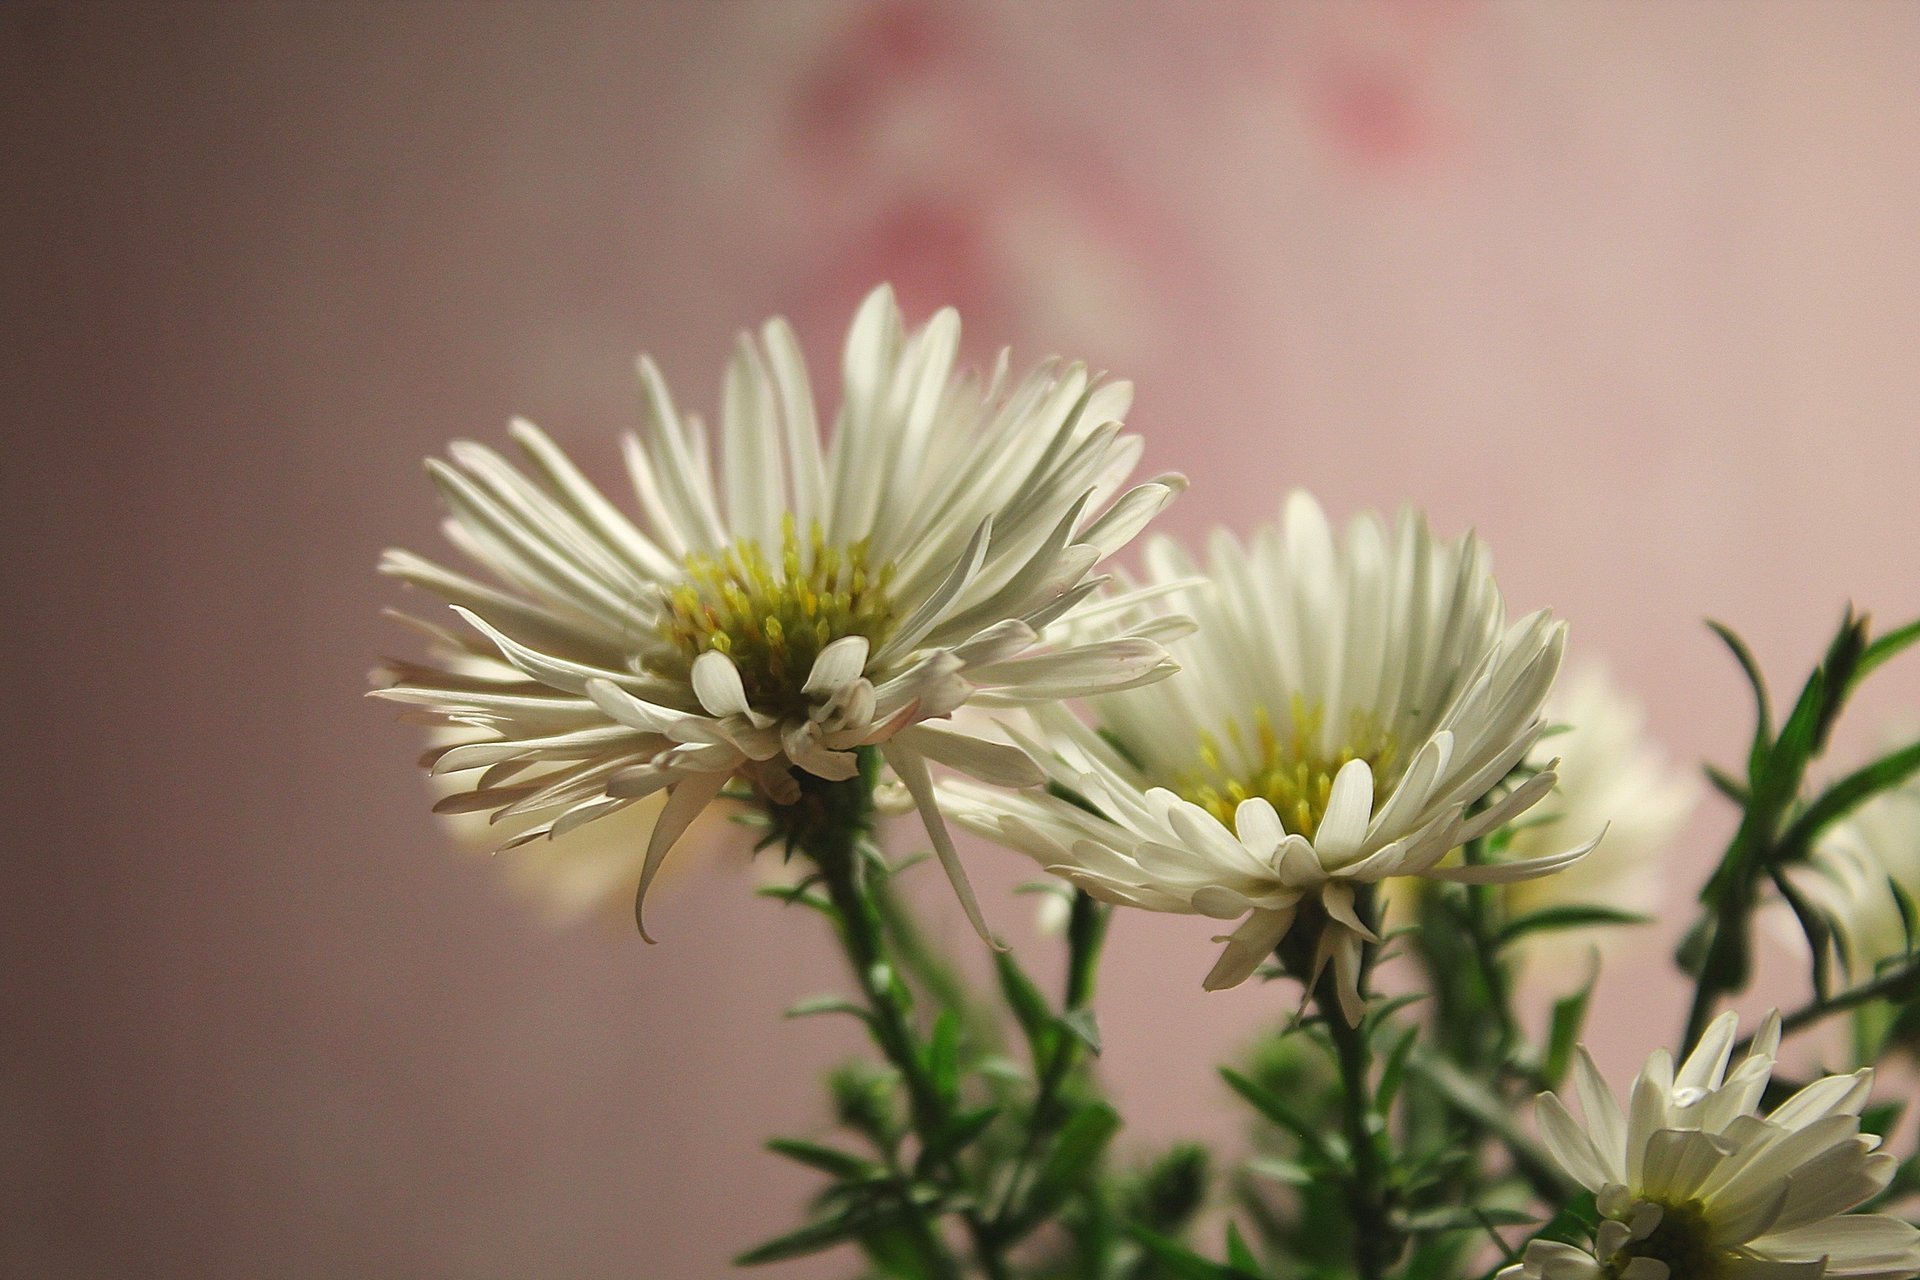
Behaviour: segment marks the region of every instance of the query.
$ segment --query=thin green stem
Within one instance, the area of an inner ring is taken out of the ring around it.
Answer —
[[[1823,1000],[1817,999],[1781,1017],[1782,1034],[1792,1034],[1836,1014],[1854,1009],[1880,999],[1903,999],[1920,993],[1920,956],[1915,956],[1899,967],[1871,981],[1832,995]],[[1737,1044],[1734,1053],[1743,1052],[1752,1043],[1750,1036]]]
[[[1399,1249],[1392,1223],[1391,1198],[1375,1137],[1378,1121],[1374,1111],[1370,1050],[1364,1030],[1348,1024],[1333,991],[1333,976],[1326,976],[1314,996],[1331,1039],[1342,1080],[1342,1122],[1351,1164],[1346,1183],[1356,1270],[1360,1280],[1382,1280]]]
[[[868,1026],[878,1047],[899,1073],[907,1092],[913,1130],[924,1144],[940,1128],[945,1108],[924,1070],[907,1009],[896,979],[885,961],[879,917],[862,884],[858,851],[859,831],[828,829],[805,841],[805,848],[818,866],[835,912],[843,949],[870,1012]],[[962,1269],[912,1200],[903,1197],[903,1213],[916,1245],[935,1274],[960,1280]]]
[[[1495,886],[1466,885],[1466,895],[1470,937],[1478,964],[1496,1017],[1500,1038],[1497,1061],[1504,1062],[1519,1037],[1519,1029],[1513,1010],[1509,976],[1499,954],[1493,921]],[[1463,858],[1471,865],[1485,861],[1484,841],[1475,840],[1463,848]]]
[[[1038,1078],[1028,1133],[1015,1162],[999,1209],[991,1222],[997,1235],[1005,1231],[1025,1192],[1025,1179],[1061,1122],[1059,1102],[1062,1088],[1083,1058],[1083,1042],[1075,1035],[1057,1034],[1044,1063],[1036,1063]],[[1104,938],[1109,909],[1078,889],[1073,896],[1067,932],[1068,960],[1062,1013],[1072,1013],[1088,1006],[1093,998],[1098,957]]]

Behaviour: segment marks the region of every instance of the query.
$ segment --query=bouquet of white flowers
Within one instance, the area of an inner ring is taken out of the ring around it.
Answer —
[[[1742,817],[1675,958],[1695,994],[1677,1045],[1654,1044],[1622,1103],[1578,1043],[1593,982],[1557,1000],[1543,1036],[1524,1029],[1514,987],[1568,938],[1644,922],[1646,868],[1692,802],[1640,740],[1634,712],[1595,675],[1556,692],[1566,627],[1543,611],[1512,623],[1476,537],[1437,538],[1417,511],[1333,527],[1305,493],[1245,538],[1220,531],[1199,558],[1166,539],[1148,543],[1139,577],[1105,567],[1185,485],[1171,474],[1128,487],[1141,445],[1121,427],[1131,391],[1070,362],[962,373],[953,312],[910,330],[883,288],[862,305],[846,342],[838,413],[824,433],[796,338],[778,319],[742,341],[725,377],[717,446],[644,360],[645,431],[624,441],[640,519],[625,514],[531,424],[514,425],[519,462],[464,441],[428,466],[449,512],[445,532],[482,578],[395,550],[382,568],[450,604],[460,625],[413,619],[432,652],[383,667],[375,691],[436,728],[424,763],[442,783],[439,812],[473,815],[570,886],[633,893],[637,920],[660,865],[709,806],[726,801],[797,874],[768,893],[819,913],[845,951],[855,989],[796,1009],[859,1018],[878,1053],[829,1080],[843,1144],[776,1139],[769,1146],[827,1179],[806,1222],[740,1256],[755,1265],[852,1244],[866,1276],[999,1278],[1718,1280],[1916,1276],[1920,1232],[1897,1212],[1920,1185],[1920,1161],[1887,1151],[1905,1104],[1873,1095],[1875,1061],[1920,1044],[1920,743],[1905,744],[1825,783],[1813,781],[1838,716],[1872,671],[1920,637],[1920,622],[1879,635],[1850,613],[1783,718],[1738,636],[1716,626],[1752,686],[1756,721],[1740,767],[1706,774]],[[1257,1156],[1236,1171],[1189,1145],[1126,1168],[1107,1154],[1122,1118],[1099,1089],[1094,1004],[1102,943],[1117,907],[1195,914],[1226,922],[1204,988],[1280,980],[1285,1021],[1224,1078],[1252,1108]],[[1067,958],[1057,1001],[993,937],[948,824],[1026,854],[1052,876]],[[916,809],[965,915],[992,951],[997,991],[973,990],[933,948],[891,882],[908,861],[878,846],[875,815],[894,802]],[[1809,996],[1744,1039],[1724,1002],[1748,987],[1756,916],[1778,901],[1805,936]],[[1783,1038],[1842,1017],[1854,1027],[1844,1071],[1788,1081],[1777,1064]]]

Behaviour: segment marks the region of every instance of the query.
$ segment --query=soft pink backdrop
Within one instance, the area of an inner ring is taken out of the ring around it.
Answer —
[[[806,1180],[756,1150],[761,1136],[817,1126],[819,1068],[853,1044],[843,1028],[777,1019],[785,1004],[840,981],[810,922],[751,898],[739,859],[710,859],[662,895],[657,949],[616,928],[548,932],[479,862],[447,853],[426,812],[411,731],[359,697],[372,655],[407,640],[376,617],[396,596],[371,570],[382,545],[436,546],[420,456],[525,412],[603,469],[634,412],[629,360],[651,348],[688,402],[708,402],[732,328],[783,309],[826,361],[854,298],[891,277],[913,311],[959,302],[974,347],[1078,353],[1135,378],[1149,467],[1186,469],[1194,488],[1165,524],[1184,536],[1265,517],[1284,486],[1309,485],[1337,512],[1412,500],[1492,541],[1513,606],[1552,604],[1641,697],[1675,755],[1732,757],[1746,726],[1738,681],[1697,623],[1707,613],[1740,625],[1783,681],[1806,665],[1849,595],[1893,620],[1919,612],[1920,6],[1426,3],[1386,6],[908,4],[96,6],[0,5],[6,415],[7,892],[0,900],[0,1274],[27,1278],[711,1276],[735,1247],[795,1221]],[[1105,986],[1106,1073],[1130,1110],[1132,1144],[1237,1127],[1210,1067],[1288,1001],[1272,988],[1202,996],[1206,922],[1132,917],[1117,927]],[[1604,989],[1602,1057],[1616,1071],[1675,1028],[1679,993],[1652,944]],[[1694,867],[1728,824],[1709,808],[1683,856]],[[1026,870],[984,849],[982,879],[1004,888]],[[1889,718],[1920,689],[1909,671],[1883,685]]]

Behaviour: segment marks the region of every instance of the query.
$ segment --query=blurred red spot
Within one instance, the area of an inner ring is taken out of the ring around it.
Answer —
[[[795,105],[798,130],[808,142],[822,147],[855,134],[875,117],[891,88],[929,71],[951,45],[951,32],[926,6],[902,0],[882,0],[847,27],[821,55],[818,67],[800,88]]]
[[[1331,143],[1348,158],[1373,167],[1409,160],[1425,148],[1433,138],[1432,122],[1419,106],[1407,76],[1389,67],[1350,65],[1329,68],[1322,81],[1318,107]]]

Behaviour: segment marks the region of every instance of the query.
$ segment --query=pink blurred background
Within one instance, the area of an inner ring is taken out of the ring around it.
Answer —
[[[777,1012],[841,979],[811,922],[754,897],[740,856],[700,858],[661,895],[657,949],[616,925],[553,932],[481,860],[453,855],[428,815],[412,731],[359,696],[374,655],[411,642],[377,616],[398,594],[372,572],[384,544],[440,551],[421,456],[524,412],[610,476],[615,432],[635,421],[630,358],[652,349],[685,402],[710,405],[731,331],[783,310],[824,364],[862,290],[891,278],[913,312],[959,303],[974,352],[1076,353],[1135,379],[1149,467],[1187,470],[1194,488],[1162,526],[1185,536],[1265,518],[1284,486],[1309,485],[1336,513],[1411,500],[1490,539],[1515,610],[1551,603],[1639,697],[1676,758],[1733,758],[1747,727],[1741,685],[1698,619],[1740,626],[1781,681],[1798,678],[1849,596],[1894,622],[1920,611],[1920,247],[1920,5],[1256,4],[74,5],[0,4],[5,288],[8,890],[0,902],[0,1274],[10,1277],[698,1277],[797,1217],[809,1179],[757,1150],[763,1136],[820,1127],[819,1071],[855,1045],[847,1029]],[[1117,926],[1105,982],[1106,1074],[1130,1113],[1129,1144],[1238,1131],[1211,1067],[1290,1003],[1275,987],[1202,996],[1208,922],[1130,916]],[[1595,1034],[1614,1072],[1678,1030],[1680,994],[1660,943],[1609,974]],[[1018,936],[1024,866],[981,849],[990,905]],[[1677,860],[1674,912],[1728,821],[1707,804]],[[1903,670],[1841,741],[1854,754],[1920,690]]]

